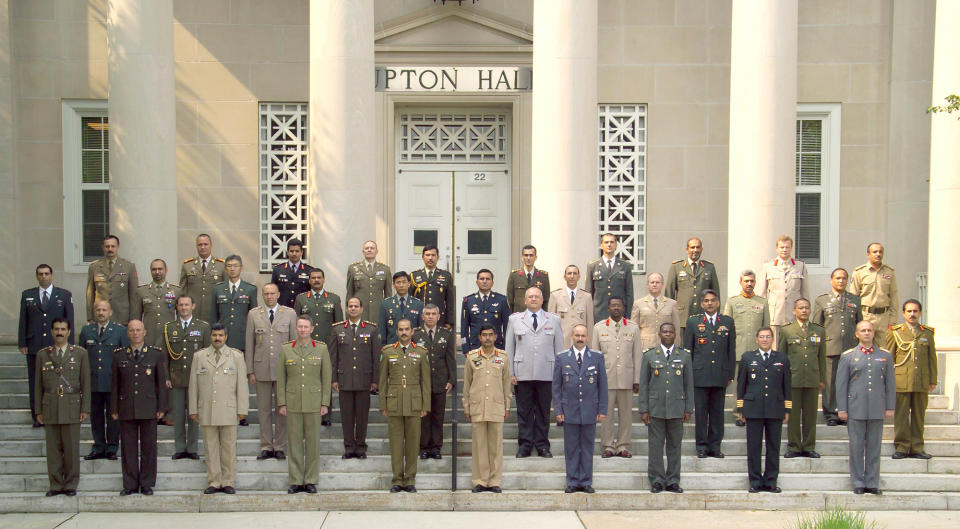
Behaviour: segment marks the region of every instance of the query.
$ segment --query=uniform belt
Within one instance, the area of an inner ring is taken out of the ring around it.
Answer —
[[[875,314],[882,314],[886,312],[888,312],[887,311],[889,307],[871,307],[865,306],[864,308],[866,309],[868,313]]]
[[[76,394],[81,392],[77,389],[72,387],[67,387],[60,385],[62,386],[58,386],[57,391],[58,396],[62,396],[66,394]]]

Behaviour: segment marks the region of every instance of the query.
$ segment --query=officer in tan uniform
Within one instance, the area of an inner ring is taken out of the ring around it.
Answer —
[[[677,260],[672,263],[668,272],[666,287],[666,296],[677,301],[680,318],[680,335],[686,337],[685,326],[690,316],[702,314],[701,299],[703,290],[710,289],[719,294],[720,290],[719,279],[714,266],[711,262],[701,259],[702,247],[701,239],[693,237],[687,241],[686,251],[688,258]],[[692,349],[692,344],[683,343],[688,349]]]
[[[841,354],[857,344],[856,325],[862,318],[859,296],[846,292],[848,274],[844,268],[835,268],[831,274],[832,291],[828,293],[822,294],[816,298],[811,321],[826,328],[826,353],[827,357],[825,381],[826,385],[822,395],[822,410],[827,426],[836,426],[841,424],[837,410],[836,379],[837,367]]]
[[[791,399],[794,404],[788,427],[789,440],[785,458],[800,457],[817,458],[821,456],[815,451],[818,393],[825,387],[826,377],[826,332],[823,327],[809,321],[811,312],[809,300],[801,298],[794,302],[794,321],[782,327],[776,350],[787,355],[791,371]]]
[[[564,347],[569,348],[572,343],[572,330],[577,325],[584,325],[592,333],[594,325],[593,303],[591,294],[578,286],[580,275],[579,268],[575,265],[568,265],[565,270],[564,275],[566,286],[555,290],[550,293],[547,311],[560,316],[562,333],[564,338]]]
[[[196,246],[199,256],[184,260],[180,273],[179,286],[195,300],[197,316],[202,320],[208,322],[214,321],[213,310],[213,287],[226,279],[225,272],[225,263],[223,259],[212,257],[212,238],[206,234],[200,234],[196,239]]]
[[[639,376],[643,353],[639,326],[623,317],[625,307],[623,300],[618,297],[611,297],[608,302],[609,317],[603,321],[598,322],[592,330],[590,348],[601,352],[604,356],[608,385],[608,409],[606,413],[607,419],[601,424],[601,444],[603,448],[602,457],[607,458],[615,456],[631,459],[632,407],[631,391],[636,394],[639,389]],[[618,412],[617,419],[619,427],[615,441],[613,423],[613,411],[616,406]]]
[[[118,257],[119,239],[116,235],[107,235],[103,240],[102,246],[104,253],[104,258],[91,263],[88,269],[88,276],[86,292],[86,305],[87,321],[91,323],[94,319],[93,311],[95,302],[101,299],[109,301],[114,314],[115,321],[125,325],[131,316],[132,308],[135,304],[135,292],[138,282],[138,278],[135,264],[125,259]]]
[[[548,272],[535,268],[535,263],[538,257],[536,248],[529,243],[523,247],[521,251],[522,267],[511,271],[507,283],[506,292],[508,307],[512,313],[525,311],[525,295],[527,289],[531,287],[539,288],[544,298],[544,303],[549,306],[550,288],[550,282]]]
[[[141,320],[146,331],[146,336],[145,340],[148,345],[163,347],[163,329],[165,322],[176,320],[176,299],[181,293],[181,288],[166,281],[167,265],[163,259],[154,259],[150,265],[152,279],[151,283],[138,286],[135,292],[135,300],[132,307],[131,318]]]
[[[778,343],[779,328],[793,321],[793,307],[796,300],[801,298],[809,299],[809,292],[806,267],[803,261],[791,258],[793,247],[793,239],[787,235],[781,235],[777,240],[776,245],[777,257],[763,264],[757,282],[758,295],[764,297],[769,301],[771,326],[774,331],[774,343]]]
[[[860,297],[863,320],[871,322],[876,330],[875,343],[885,343],[884,335],[887,329],[897,321],[898,317],[896,310],[898,303],[898,295],[896,278],[894,269],[882,262],[884,254],[884,247],[879,243],[868,244],[867,251],[868,262],[854,269],[848,288],[849,292]]]
[[[638,325],[640,332],[642,347],[644,351],[660,345],[659,331],[662,324],[668,322],[673,324],[675,329],[680,328],[681,324],[677,302],[663,295],[664,282],[662,274],[655,272],[647,276],[647,285],[648,295],[637,300],[633,305],[630,320]],[[676,342],[679,346],[681,337],[677,335]]]
[[[928,398],[928,393],[936,388],[938,377],[937,354],[934,337],[934,328],[919,324],[922,308],[919,300],[909,299],[903,305],[904,323],[892,326],[886,336],[886,348],[893,355],[896,381],[896,404],[894,420],[894,434],[895,452],[892,459],[901,459],[907,457],[929,460],[932,456],[924,451],[924,421]]]
[[[172,389],[170,396],[171,409],[169,414],[174,426],[175,440],[175,452],[171,458],[175,460],[186,458],[199,459],[197,426],[194,422],[186,420],[186,412],[188,405],[188,388],[190,380],[190,370],[195,353],[201,349],[209,346],[211,342],[210,324],[194,316],[195,304],[190,295],[182,294],[176,300],[178,316],[176,320],[166,323],[164,327],[164,346],[167,353],[166,363],[168,388]]]
[[[464,386],[462,400],[465,417],[471,422],[472,442],[472,480],[474,493],[487,491],[501,493],[503,454],[503,423],[509,415],[512,394],[509,364],[505,350],[495,349],[496,333],[492,325],[484,324],[479,331],[480,348],[468,352],[464,366]]]
[[[753,270],[746,270],[741,273],[740,284],[742,289],[741,293],[728,299],[723,311],[723,315],[730,316],[734,321],[737,329],[736,350],[736,362],[738,363],[743,354],[748,351],[754,350],[756,333],[759,329],[770,325],[770,316],[767,299],[754,294],[756,279]],[[744,427],[746,423],[740,419],[739,414],[735,408],[733,412],[736,426]]]
[[[362,250],[364,259],[349,265],[346,276],[347,280],[345,298],[358,297],[363,304],[362,320],[371,321],[377,319],[380,313],[380,304],[383,299],[392,296],[392,275],[390,267],[383,263],[376,261],[378,250],[377,244],[372,239],[364,242]]]

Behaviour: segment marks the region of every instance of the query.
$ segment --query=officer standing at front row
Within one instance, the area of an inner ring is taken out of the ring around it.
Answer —
[[[920,301],[910,298],[903,305],[903,312],[905,323],[892,326],[886,335],[886,346],[895,360],[897,402],[894,423],[894,434],[895,452],[892,459],[901,459],[907,457],[929,460],[932,456],[924,451],[924,423],[928,400],[928,393],[934,390],[937,384],[937,355],[933,328],[919,323],[922,309]]]
[[[491,324],[483,324],[479,332],[480,348],[467,352],[464,371],[463,407],[466,419],[471,422],[472,442],[472,492],[477,493],[487,491],[501,494],[503,455],[503,425],[509,414],[512,391],[508,358],[505,351],[495,348],[496,332]]]

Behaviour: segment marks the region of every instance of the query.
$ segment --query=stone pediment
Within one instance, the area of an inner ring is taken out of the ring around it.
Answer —
[[[495,17],[491,14],[485,14],[475,9],[452,9],[447,7],[429,9],[404,17],[386,22],[377,30],[375,43],[380,48],[443,48],[464,50],[474,48],[509,48],[513,49],[533,46],[531,30],[512,20]]]

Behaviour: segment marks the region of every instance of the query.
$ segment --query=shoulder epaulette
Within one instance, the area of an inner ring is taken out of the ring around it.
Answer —
[[[148,349],[152,349],[158,351],[158,352],[162,352],[163,351],[160,347],[154,346],[150,345],[152,346],[148,346],[147,345]]]
[[[863,269],[869,267],[869,263],[864,263],[866,264],[863,264],[854,268],[854,270],[858,270]]]
[[[671,265],[672,264],[677,264],[681,263],[686,259],[677,259],[679,260],[672,261]]]
[[[538,272],[542,273],[547,276],[549,275],[547,271],[541,269],[537,269]]]
[[[523,272],[522,271],[522,269],[520,268],[516,269],[512,269],[510,273],[512,274],[517,273]]]
[[[889,326],[889,329],[892,330],[900,330],[903,326],[904,324],[900,323],[902,324],[894,324]]]
[[[185,264],[190,262],[194,260],[193,258],[188,258],[183,261],[184,265]]]
[[[600,258],[596,258],[590,261],[589,260],[588,266],[590,266],[596,263],[602,262]]]
[[[931,332],[935,332],[935,330],[933,327],[921,324],[920,327],[923,329],[929,330]]]
[[[881,265],[881,268],[884,266],[890,268],[890,270],[895,271],[895,268],[892,266],[885,264]]]
[[[341,320],[343,321],[339,321],[332,324],[332,326],[344,325],[345,324],[347,320]]]
[[[296,340],[293,340],[289,341],[283,342],[283,345],[293,344],[297,341]]]
[[[114,349],[114,352],[117,352],[122,351],[127,349],[127,347],[126,346],[122,346]]]
[[[378,325],[375,323],[370,321],[364,320],[363,321],[367,324],[375,327]]]
[[[705,259],[702,259],[702,258],[698,261],[701,263],[709,264],[713,264],[713,263]]]
[[[225,260],[221,258],[214,258],[214,259],[216,262],[225,263]]]

